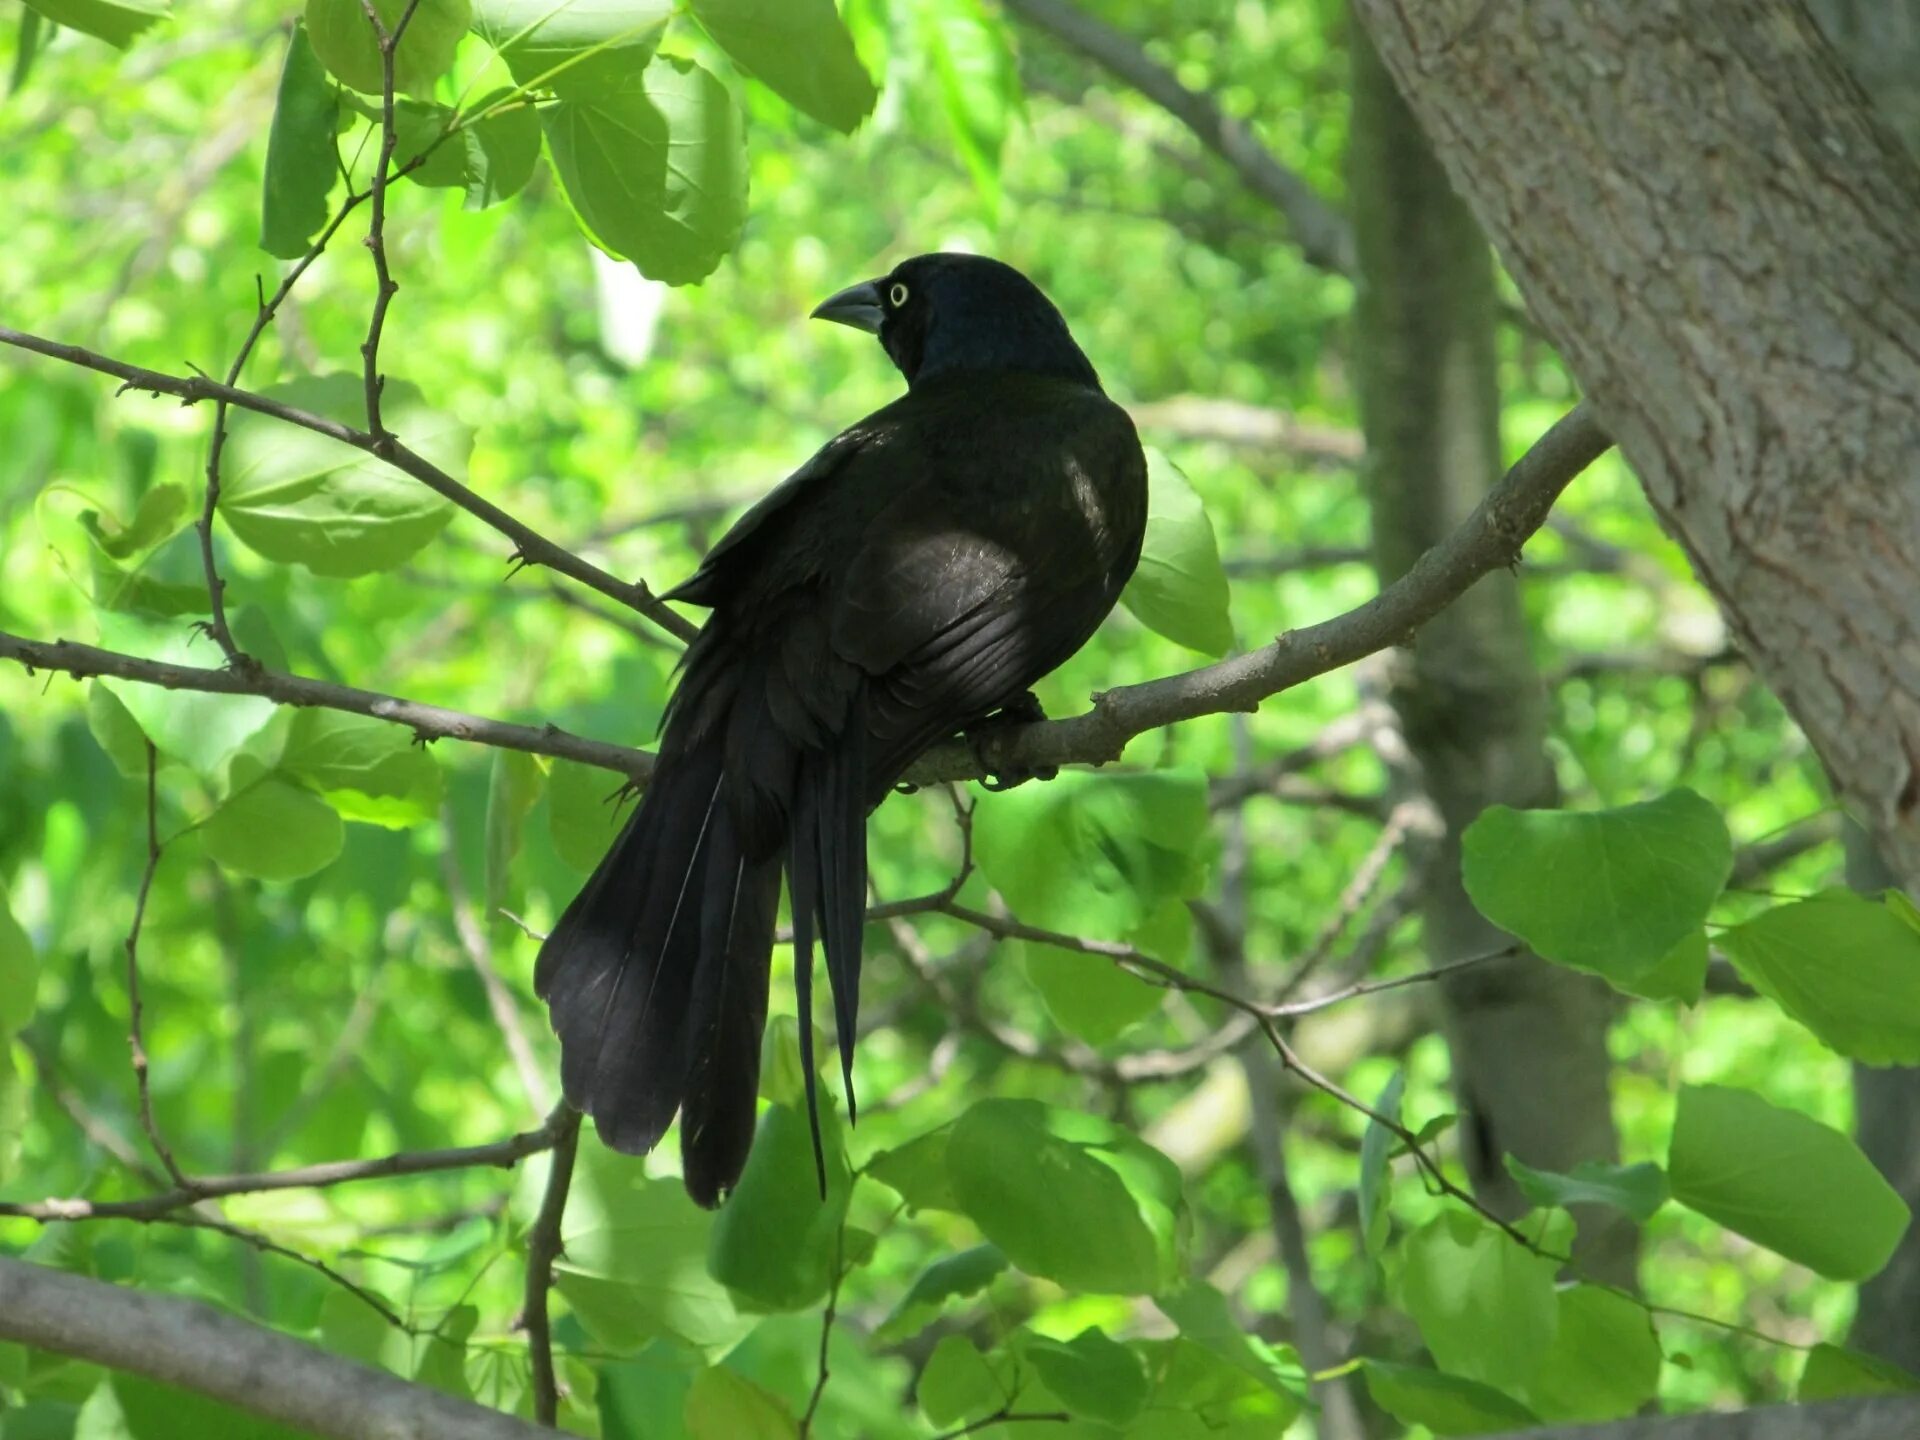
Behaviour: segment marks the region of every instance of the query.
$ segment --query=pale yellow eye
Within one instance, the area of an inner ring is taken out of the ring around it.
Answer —
[[[890,287],[889,296],[889,302],[895,309],[904,306],[909,297],[908,287],[903,283],[896,282]]]

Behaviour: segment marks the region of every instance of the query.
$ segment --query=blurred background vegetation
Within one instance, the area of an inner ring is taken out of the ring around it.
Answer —
[[[670,289],[593,250],[546,166],[510,204],[470,211],[460,191],[397,186],[385,230],[398,290],[383,365],[473,432],[469,484],[617,575],[672,584],[749,501],[900,385],[877,346],[804,317],[825,294],[926,249],[976,249],[1020,266],[1058,303],[1110,390],[1203,498],[1229,578],[1235,647],[1252,647],[1368,598],[1417,499],[1368,477],[1354,272],[1304,257],[1294,225],[1176,116],[1043,25],[974,0],[848,0],[842,15],[880,98],[855,134],[836,134],[741,75],[695,25],[675,23],[664,45],[720,74],[747,114],[750,195],[739,243],[703,284]],[[614,777],[443,740],[382,825],[349,815],[337,858],[304,879],[270,882],[217,862],[196,827],[221,801],[217,781],[175,762],[157,776],[163,857],[140,940],[155,1119],[188,1172],[246,1171],[492,1140],[538,1123],[549,1100],[512,1061],[480,970],[496,969],[546,1076],[557,1058],[529,985],[535,945],[502,911],[543,933],[594,859]],[[1160,994],[1084,955],[1048,1004],[1031,946],[929,915],[869,929],[854,1163],[936,1128],[980,1097],[1030,1097],[1116,1119],[1178,1162],[1192,1209],[1191,1259],[1248,1333],[1301,1348],[1302,1283],[1312,1276],[1330,1355],[1416,1360],[1421,1338],[1361,1246],[1355,1189],[1364,1119],[1241,1048],[1190,1058],[1230,1017],[1200,997]],[[223,372],[254,318],[264,158],[291,15],[283,2],[216,0],[160,22],[122,53],[72,29],[43,27],[0,112],[0,321],[161,370]],[[1816,760],[1744,664],[1623,464],[1609,455],[1576,482],[1507,585],[1521,629],[1489,643],[1501,685],[1525,687],[1546,779],[1522,803],[1619,806],[1687,785],[1724,811],[1740,852],[1721,920],[1839,880],[1840,829]],[[1314,952],[1328,983],[1426,968],[1451,851],[1418,806],[1447,760],[1406,717],[1406,657],[1379,656],[1234,717],[1212,716],[1134,741],[1126,765],[1197,767],[1215,786],[1200,922],[1154,944],[1192,972],[1267,994]],[[118,702],[94,685],[0,670],[0,883],[39,960],[37,998],[0,1070],[0,1198],[139,1195],[149,1187],[126,1042],[125,943],[146,852],[145,774],[111,753]],[[341,1272],[429,1331],[462,1306],[463,1347],[395,1332],[314,1268],[199,1228],[0,1220],[0,1249],[103,1277],[205,1298],[506,1408],[527,1407],[520,1255],[545,1157],[524,1166],[236,1197],[220,1214]],[[509,576],[505,541],[459,514],[405,565],[343,581],[268,560],[221,534],[230,614],[243,647],[291,670],[479,713],[649,745],[677,650],[607,602],[536,569]],[[0,374],[0,628],[218,662],[184,599],[157,630],[102,617],[96,532],[125,526],[159,485],[201,494],[209,416],[57,364],[10,354]],[[1500,1120],[1491,1178],[1472,1115],[1433,1141],[1503,1205],[1496,1157],[1530,1126],[1601,1138],[1539,1162],[1662,1159],[1680,1083],[1739,1085],[1848,1129],[1849,1066],[1780,1014],[1714,979],[1696,1005],[1559,998],[1603,1067],[1596,1115],[1590,1078],[1483,1065],[1503,1093],[1465,1097]],[[1421,241],[1349,192],[1357,75],[1342,3],[1102,0],[1098,17],[1176,84],[1215,108],[1378,246]],[[874,1334],[928,1264],[980,1242],[970,1224],[862,1181],[850,1217],[879,1239],[840,1293],[822,1435],[929,1436],[909,1396],[941,1336],[1171,1334],[1152,1306],[1003,1272],[911,1324]],[[1845,1335],[1856,1294],[1670,1205],[1601,1262],[1659,1304],[1755,1327],[1783,1344],[1672,1316],[1660,1321],[1665,1407],[1723,1406],[1791,1395],[1804,1345]],[[682,1430],[694,1377],[717,1360],[799,1414],[815,1383],[820,1310],[737,1315],[698,1262],[700,1218],[674,1211],[658,1240],[694,1270],[693,1316],[609,1320],[563,1280],[557,1308],[569,1427],[654,1440]],[[1312,1064],[1369,1100],[1403,1067],[1409,1125],[1452,1113],[1474,1011],[1512,998],[1414,985],[1302,1020],[1293,1040]],[[239,1434],[265,1428],[80,1364],[0,1350],[0,1436]],[[248,366],[250,384],[358,366],[374,274],[351,226],[305,277]],[[1499,435],[1482,486],[1578,398],[1571,380],[1489,268],[1484,346]],[[879,898],[937,891],[960,858],[951,803],[939,790],[889,800],[869,829]],[[1050,711],[1205,660],[1121,613],[1041,690]],[[622,1217],[635,1178],[586,1134],[571,1226]],[[128,565],[160,607],[201,578],[189,528]],[[1145,1015],[1111,1036],[1060,1021],[1079,987],[1143,991]],[[1408,1228],[1439,1210],[1402,1162],[1393,1208]],[[1505,711],[1464,679],[1456,730]],[[0,4],[0,71],[14,59],[21,6]],[[1355,1392],[1358,1432],[1402,1433]],[[786,950],[776,956],[775,1012],[791,1009]]]

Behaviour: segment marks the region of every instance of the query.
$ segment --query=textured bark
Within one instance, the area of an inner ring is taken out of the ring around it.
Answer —
[[[1637,471],[1656,509],[1721,603],[1754,663],[1797,720],[1904,883],[1920,883],[1920,344],[1920,173],[1796,0],[1643,0],[1639,3],[1354,0],[1390,71],[1523,292]]]
[[[1493,265],[1483,234],[1451,187],[1363,34],[1354,34],[1350,182],[1360,266],[1355,349],[1375,561],[1383,583],[1403,573],[1478,504],[1499,462]],[[1425,942],[1434,965],[1498,947],[1508,939],[1478,913],[1460,883],[1461,834],[1489,803],[1550,807],[1558,795],[1545,747],[1545,702],[1513,576],[1489,575],[1421,630],[1397,666],[1392,699],[1446,829],[1422,897]],[[1504,1152],[1551,1170],[1618,1155],[1609,1098],[1605,993],[1582,976],[1531,960],[1468,971],[1446,984],[1440,993],[1464,1123],[1462,1148],[1477,1191],[1507,1214],[1525,1206],[1501,1162]],[[1633,1283],[1635,1231],[1616,1214],[1597,1210],[1581,1216],[1582,1260],[1619,1283]]]
[[[1898,130],[1912,153],[1920,150],[1920,0],[1810,0],[1809,9],[1885,118]],[[1854,1066],[1856,1134],[1863,1149],[1911,1207],[1920,1210],[1920,1068],[1879,1068]],[[1886,1267],[1861,1288],[1849,1343],[1910,1369],[1920,1370],[1920,1228],[1910,1226]],[[1897,883],[1863,832],[1849,821],[1846,828],[1847,882],[1856,890],[1875,893]]]

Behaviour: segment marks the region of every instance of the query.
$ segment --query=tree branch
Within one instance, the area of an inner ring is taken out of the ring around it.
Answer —
[[[1302,177],[1282,165],[1246,126],[1226,114],[1212,96],[1189,88],[1125,34],[1062,0],[1003,0],[1004,7],[1088,58],[1168,112],[1230,166],[1248,189],[1283,215],[1304,258],[1315,267],[1342,274],[1353,274],[1357,264],[1350,225]]]
[[[399,1440],[530,1440],[548,1434],[513,1417],[358,1364],[197,1302],[163,1297],[0,1257],[0,1337],[172,1384],[330,1440]]]
[[[509,1168],[528,1155],[554,1148],[571,1113],[563,1104],[538,1128],[481,1145],[396,1153],[368,1160],[336,1161],[278,1171],[190,1177],[186,1185],[136,1199],[115,1201],[57,1198],[34,1202],[0,1202],[0,1215],[50,1222],[102,1219],[153,1219],[209,1200],[234,1195],[302,1188],[322,1188],[369,1180],[485,1166]]]
[[[1458,530],[1428,552],[1372,600],[1341,616],[1283,635],[1268,646],[1200,669],[1096,695],[1091,711],[1072,718],[994,732],[978,742],[990,770],[1025,769],[1073,763],[1104,763],[1118,759],[1129,739],[1148,730],[1208,714],[1252,709],[1269,696],[1405,640],[1488,571],[1516,563],[1522,543],[1542,524],[1562,489],[1613,443],[1584,401],[1551,427],[1490,491]],[[981,774],[974,744],[948,744],[932,749],[908,771],[907,780],[922,784],[971,778]]]
[[[515,543],[515,559],[562,573],[644,615],[683,641],[692,639],[698,628],[661,601],[645,584],[625,582],[562,547],[481,496],[390,435],[376,435],[259,394],[199,376],[183,377],[137,366],[75,346],[0,326],[0,342],[120,379],[127,388],[174,396],[186,404],[216,401],[281,420],[376,456],[470,513]]]
[[[559,1391],[554,1367],[547,1301],[552,1282],[554,1261],[562,1252],[562,1228],[576,1159],[581,1115],[562,1105],[559,1115],[559,1130],[553,1146],[550,1171],[540,1210],[529,1232],[523,1322],[527,1329],[536,1421],[551,1428],[557,1424]]]
[[[170,688],[221,694],[260,696],[284,705],[338,710],[406,725],[424,740],[449,738],[578,761],[644,781],[651,774],[654,758],[646,752],[578,736],[551,725],[526,726],[473,715],[402,698],[262,668],[248,672],[180,665],[138,657],[71,641],[42,642],[0,631],[0,658],[17,660],[31,669],[59,671],[80,678],[102,676]]]

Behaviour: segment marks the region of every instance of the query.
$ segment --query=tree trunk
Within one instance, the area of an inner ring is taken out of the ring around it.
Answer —
[[[1466,519],[1500,469],[1493,268],[1485,238],[1451,187],[1363,34],[1354,32],[1350,179],[1360,271],[1355,349],[1375,562],[1385,584]],[[1487,576],[1421,630],[1401,657],[1391,696],[1446,828],[1421,897],[1425,939],[1433,965],[1498,948],[1508,940],[1472,906],[1460,881],[1460,835],[1487,805],[1551,806],[1558,792],[1544,745],[1545,700],[1512,576]],[[1502,1162],[1504,1152],[1550,1170],[1617,1156],[1608,1085],[1607,998],[1595,983],[1526,955],[1518,961],[1466,971],[1442,987],[1441,999],[1463,1117],[1462,1148],[1475,1187],[1489,1203],[1510,1215],[1525,1207]],[[1635,1231],[1616,1214],[1598,1210],[1581,1216],[1581,1256],[1590,1269],[1622,1284],[1633,1283]]]
[[[1808,0],[1809,10],[1882,114],[1913,153],[1920,155],[1920,69],[1920,0]]]
[[[1655,508],[1722,605],[1755,665],[1793,714],[1904,884],[1920,891],[1920,244],[1920,173],[1796,0],[1634,3],[1354,0],[1386,64],[1528,300],[1638,472]]]

